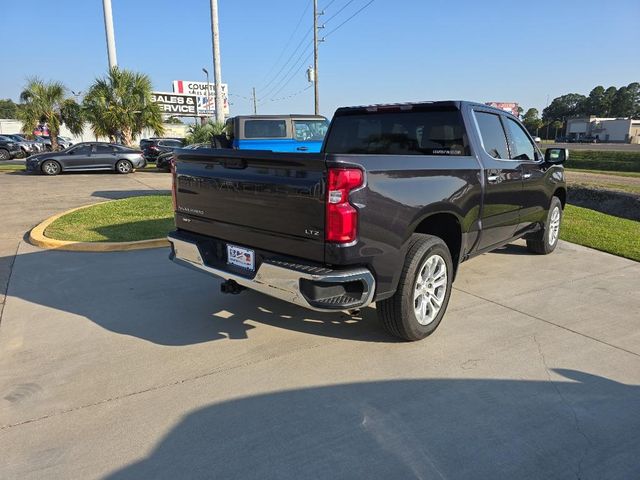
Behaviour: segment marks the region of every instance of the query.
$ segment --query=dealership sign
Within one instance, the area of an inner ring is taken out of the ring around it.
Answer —
[[[172,82],[173,92],[179,94],[194,95],[198,97],[198,113],[202,115],[211,115],[215,114],[215,105],[213,100],[215,96],[215,84],[205,82],[181,80],[175,80]],[[224,104],[224,114],[229,115],[228,90],[228,85],[222,82],[221,87]]]
[[[153,102],[159,105],[163,114],[174,116],[198,116],[197,99],[196,95],[185,95],[167,92],[152,92],[151,97]]]
[[[488,102],[485,104],[510,113],[518,118],[519,114],[518,110],[519,106],[518,103],[514,102]]]

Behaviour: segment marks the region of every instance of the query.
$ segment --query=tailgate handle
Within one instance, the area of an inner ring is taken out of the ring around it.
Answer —
[[[225,168],[236,169],[243,169],[247,167],[246,161],[243,159],[224,159],[222,163]]]

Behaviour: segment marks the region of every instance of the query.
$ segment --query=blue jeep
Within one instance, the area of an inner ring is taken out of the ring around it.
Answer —
[[[225,135],[232,148],[246,150],[267,150],[275,152],[301,152],[316,153],[320,151],[329,123],[325,117],[312,115],[256,115],[254,116],[237,116],[229,118],[225,125]]]

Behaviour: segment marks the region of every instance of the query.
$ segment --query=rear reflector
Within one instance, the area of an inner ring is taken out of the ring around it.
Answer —
[[[349,195],[351,191],[363,185],[363,171],[353,168],[337,168],[328,170],[328,187],[326,209],[326,219],[325,240],[329,242],[344,243],[349,243],[357,240],[358,211],[354,206],[349,203]]]

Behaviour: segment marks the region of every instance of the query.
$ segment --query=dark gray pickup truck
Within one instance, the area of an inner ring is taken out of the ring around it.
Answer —
[[[434,331],[444,315],[459,263],[524,236],[531,252],[548,255],[556,247],[566,194],[563,164],[569,153],[563,149],[547,149],[544,157],[517,118],[500,110],[470,102],[446,101],[342,108],[336,110],[320,154],[306,154],[214,149],[177,151],[172,173],[176,228],[168,237],[172,245],[171,258],[176,262],[223,278],[222,292],[237,293],[246,287],[307,308],[324,311],[352,311],[376,302],[379,317],[389,333],[407,340],[420,340]]]

